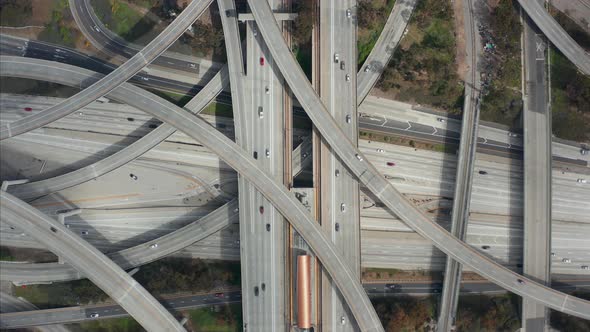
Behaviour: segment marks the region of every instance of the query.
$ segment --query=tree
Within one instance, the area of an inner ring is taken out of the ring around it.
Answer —
[[[297,17],[293,23],[293,29],[292,34],[294,39],[297,44],[301,45],[309,43],[311,39],[311,34],[316,21],[315,0],[300,0],[294,7],[294,12],[298,13]]]

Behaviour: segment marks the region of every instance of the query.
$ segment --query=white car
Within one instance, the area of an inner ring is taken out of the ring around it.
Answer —
[[[588,265],[583,265],[582,267],[581,265],[581,269],[585,270],[589,270],[590,269]]]
[[[268,95],[270,92],[268,85],[266,88],[265,86],[265,93]]]
[[[93,25],[95,26],[93,27],[95,31],[100,32],[101,31],[98,27],[97,25]]]
[[[155,243],[149,246],[151,247],[149,248],[154,249],[158,247],[158,245],[159,244]]]
[[[345,212],[346,210],[346,205],[345,203],[341,203],[341,204],[340,208],[341,212]]]
[[[351,18],[351,11],[352,10],[348,9],[346,11],[346,16],[347,18]]]
[[[437,121],[443,123],[444,123],[447,121],[443,118],[439,118],[441,117],[437,118]]]
[[[371,69],[369,65],[367,65],[364,70],[364,72],[369,72]]]
[[[148,81],[150,79],[146,77],[144,77],[142,75],[141,79],[145,81]]]
[[[196,65],[193,63],[189,63],[189,67],[192,68],[196,68]]]
[[[577,182],[580,183],[586,184],[587,182],[587,180],[585,179],[577,179]]]
[[[90,316],[90,318],[98,318],[99,316],[99,314],[97,313],[92,313]]]
[[[351,123],[351,116],[350,115],[346,115],[346,123]]]
[[[270,153],[269,149],[266,149],[265,154],[267,158],[270,158]]]
[[[343,315],[341,318],[341,325],[345,325],[346,323],[345,317]]]
[[[264,107],[260,106],[258,108],[258,115],[260,119],[264,118],[264,115],[263,108]]]
[[[380,153],[384,153],[384,150],[379,148],[380,149],[375,150]]]
[[[562,261],[564,263],[571,263],[571,259],[567,258],[563,258]]]
[[[337,63],[339,62],[339,55],[340,54],[336,53],[334,55],[334,62]]]
[[[359,154],[355,154],[355,156],[359,161],[363,161],[363,159]]]
[[[348,74],[346,74],[345,78],[348,83],[350,80],[350,75]]]
[[[518,137],[518,134],[513,133],[509,132],[508,135],[510,137]]]
[[[253,35],[256,36],[257,36],[257,30],[255,26],[253,28]]]

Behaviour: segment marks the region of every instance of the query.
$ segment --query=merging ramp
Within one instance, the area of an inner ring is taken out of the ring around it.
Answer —
[[[71,187],[96,178],[120,167],[132,161],[159,144],[174,133],[176,129],[169,125],[164,123],[146,135],[127,147],[95,163],[71,172],[62,175],[39,181],[31,182],[20,185],[11,186],[8,191],[13,195],[24,200],[38,197]],[[183,107],[196,114],[200,113],[224,88],[229,82],[227,67],[223,67],[215,76],[203,89]],[[21,73],[26,73],[19,67],[3,68],[2,75],[17,77]]]
[[[473,175],[478,137],[479,115],[479,91],[474,87],[479,87],[479,72],[477,68],[477,55],[480,45],[473,16],[473,9],[472,0],[465,0],[463,4],[464,18],[465,42],[467,58],[470,60],[465,79],[465,92],[459,149],[451,220],[451,231],[452,235],[465,242],[470,212],[471,193],[473,185]],[[437,330],[441,332],[450,331],[455,322],[462,271],[462,265],[450,257],[447,257],[445,270],[443,287],[437,324]]]
[[[191,245],[238,221],[238,205],[236,200],[232,200],[206,216],[175,231],[154,240],[108,255],[111,260],[123,269],[129,269],[146,264],[167,256]],[[17,281],[21,283],[33,283],[65,281],[87,277],[69,264],[51,263],[15,263],[0,261],[0,279],[5,280]],[[1,220],[15,224],[16,220],[6,220],[3,215]],[[150,248],[154,244],[158,245],[154,248]]]
[[[75,111],[82,108],[97,99],[107,94],[121,84],[128,80],[166,50],[208,7],[212,0],[201,0],[197,1],[192,1],[188,7],[161,33],[151,42],[145,47],[122,65],[109,74],[105,76],[94,84],[59,104],[49,108],[38,114],[24,118],[13,123],[9,123],[3,124],[0,128],[0,140],[15,136],[43,126]]]
[[[15,197],[1,190],[0,195],[0,206],[3,218],[26,230],[28,234],[44,245],[55,254],[69,263],[104,291],[136,320],[140,324],[148,330],[155,331],[184,331],[184,329],[176,320],[162,305],[128,274],[95,248],[69,230],[65,226]]]
[[[378,80],[393,55],[396,48],[402,37],[418,0],[397,0],[376,43],[357,74],[357,104],[360,105]]]
[[[442,227],[426,217],[405,197],[390,184],[352,143],[341,130],[313,90],[283,39],[276,22],[268,5],[251,0],[249,3],[259,28],[267,43],[273,56],[291,89],[322,135],[341,159],[366,187],[394,213],[409,226],[417,232],[431,241],[440,249],[461,263],[467,265],[480,275],[512,292],[545,304],[551,308],[583,318],[590,319],[590,302],[554,290],[501,266],[478,251],[453,236]],[[351,308],[357,320],[360,313]],[[349,306],[352,301],[347,298]]]
[[[305,240],[319,259],[345,299],[361,330],[370,332],[383,330],[379,319],[361,284],[338,253],[331,241],[323,232],[304,206],[282,184],[275,181],[268,174],[258,167],[253,158],[237,145],[205,121],[167,101],[135,86],[126,83],[109,93],[110,98],[143,110],[159,119],[172,125],[214,152],[224,161],[252,183],[282,214]],[[78,86],[83,82],[90,84],[97,79],[92,71],[63,64],[46,65],[50,62],[14,57],[0,57],[1,66],[9,66],[27,62],[31,78],[42,80],[69,80],[68,86]]]

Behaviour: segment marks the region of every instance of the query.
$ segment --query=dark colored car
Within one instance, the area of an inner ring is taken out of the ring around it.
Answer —
[[[387,166],[394,166],[397,165],[393,162],[387,162]]]
[[[488,174],[487,171],[480,170],[479,173],[479,174],[484,175]]]
[[[265,59],[262,57],[260,57],[260,65],[263,66],[264,66],[265,62]]]

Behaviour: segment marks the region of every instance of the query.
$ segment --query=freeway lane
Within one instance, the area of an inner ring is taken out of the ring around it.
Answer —
[[[22,199],[30,199],[48,194],[89,181],[120,167],[139,157],[149,150],[163,141],[175,132],[175,128],[167,124],[163,124],[143,137],[127,147],[97,162],[87,166],[65,174],[40,181],[33,182],[11,187],[9,192]],[[185,105],[185,108],[196,114],[200,113],[222,89],[228,82],[228,76],[227,69],[225,66],[194,98]],[[16,75],[25,69],[16,67],[10,68],[11,72],[3,72],[3,75]]]
[[[356,1],[330,0],[332,1],[321,1],[319,7],[319,39],[318,43],[319,53],[319,94],[336,122],[353,142],[357,142],[358,132],[358,123],[356,93],[357,88],[356,67],[356,21],[352,16],[348,18],[347,11],[353,12],[356,6]],[[360,229],[359,206],[359,186],[354,176],[348,172],[343,164],[331,150],[329,145],[322,139],[319,150],[319,190],[315,190],[320,197],[317,201],[321,206],[321,224],[324,231],[332,240],[343,256],[352,271],[360,278]],[[324,330],[358,331],[353,318],[343,299],[327,274],[323,273],[321,280],[321,317],[317,318]],[[342,327],[341,319],[350,322]],[[339,60],[335,62],[335,54],[339,54]]]
[[[369,96],[363,104],[363,110],[372,115],[362,114],[358,123],[360,130],[369,130],[377,132],[424,140],[428,142],[441,143],[459,143],[459,133],[448,125],[444,129],[442,124],[419,118],[414,121],[404,121],[396,120],[398,113],[391,113],[391,117],[383,116],[384,111],[393,111],[388,104],[392,102]],[[105,74],[109,73],[117,67],[101,60],[62,46],[32,40],[28,41],[6,35],[0,35],[0,42],[3,54],[21,55],[24,51],[26,56],[75,65]],[[514,139],[509,142],[497,140],[489,137],[497,137],[492,131],[500,131],[505,138],[506,133],[500,130],[480,125],[480,131],[484,137],[478,137],[478,147],[480,151],[501,156],[511,153],[512,157],[516,156],[521,158],[522,149],[520,139]],[[198,86],[158,77],[141,72],[131,79],[135,84],[144,87],[185,94],[192,97],[203,88]],[[561,157],[553,157],[557,161],[587,166],[588,162],[562,153],[564,144],[553,143],[556,155]],[[231,105],[231,96],[227,91],[223,91],[215,98],[215,102]],[[301,108],[296,106],[294,110],[294,116],[302,117],[304,112]],[[30,53],[26,50],[27,45],[38,51]]]
[[[53,309],[39,310],[0,314],[0,327],[5,328],[21,328],[60,323],[70,323],[100,319],[104,319],[120,317],[124,317],[129,315],[121,306],[106,304],[100,305],[91,305]],[[241,302],[241,291],[230,291],[220,290],[216,292],[192,295],[185,295],[161,298],[161,303],[164,307],[173,311],[195,308],[218,306]],[[91,318],[90,316],[95,313],[100,316],[97,318]],[[193,322],[193,324],[198,324],[198,322]]]
[[[174,253],[213,234],[237,221],[238,217],[238,206],[236,200],[232,200],[208,215],[161,237],[108,255],[112,261],[123,269],[128,269],[149,263]],[[23,282],[36,282],[63,281],[79,279],[85,276],[68,264],[50,263],[13,263],[0,261],[0,275],[2,280],[7,280]],[[3,216],[1,220],[15,225],[16,221]],[[150,248],[155,244],[157,248]]]
[[[101,59],[61,45],[41,41],[24,39],[4,34],[0,34],[0,44],[1,54],[6,55],[15,55],[58,62],[72,65],[98,72],[106,75],[115,70],[118,66]],[[139,86],[146,88],[155,89],[194,96],[202,89],[202,86],[178,81],[149,74],[142,70],[129,80]],[[227,91],[222,91],[215,99],[218,103],[231,104],[231,95]]]
[[[160,305],[147,291],[125,272],[95,248],[69,230],[59,222],[48,217],[36,209],[11,195],[0,191],[0,205],[4,219],[15,221],[14,225],[27,229],[27,233],[43,244],[55,254],[71,264],[80,272],[84,274],[135,318],[138,323],[148,330],[161,331],[185,331],[182,327],[169,312]]]
[[[64,101],[64,102],[45,110],[38,115],[34,115],[10,124],[5,124],[0,127],[0,140],[8,138],[40,127],[75,111],[87,105],[93,101],[105,95],[119,85],[125,82],[146,66],[169,47],[201,14],[208,7],[212,0],[203,0],[199,1],[194,1],[161,33],[144,48],[121,66],[91,86]]]
[[[304,206],[283,185],[276,182],[258,167],[254,159],[242,149],[202,119],[146,91],[126,83],[109,93],[109,97],[145,111],[163,121],[168,122],[216,153],[229,165],[254,184],[291,224],[298,233],[303,237],[329,273],[345,298],[360,327],[366,331],[382,331],[381,323],[365,293],[330,241],[324,234]],[[30,60],[11,57],[2,57],[2,66],[11,63],[30,63],[28,75],[32,78],[43,80],[62,80],[63,84],[78,86],[91,83],[96,80],[93,73],[83,69],[60,64],[34,64]]]
[[[523,39],[524,88],[523,95],[524,106],[523,110],[524,172],[524,231],[523,254],[523,273],[543,283],[549,284],[551,277],[551,263],[552,241],[551,237],[552,201],[552,187],[551,140],[552,134],[550,105],[547,96],[547,86],[545,52],[547,48],[547,43],[536,26],[528,16],[523,15],[524,26]],[[524,331],[537,331],[544,330],[547,326],[548,311],[546,307],[539,303],[523,299],[522,306],[522,327]],[[531,0],[538,5],[543,6],[543,0]]]
[[[0,308],[2,313],[15,312],[34,310],[38,310],[38,308],[34,305],[22,298],[16,298],[10,295],[0,291]],[[62,325],[48,325],[46,326],[37,326],[36,329],[41,332],[70,332],[67,328]],[[0,322],[0,326],[2,325]]]
[[[359,151],[340,129],[314,91],[290,50],[285,43],[269,5],[251,0],[248,2],[258,25],[274,58],[290,87],[322,135],[341,159],[366,187],[393,212],[421,235],[429,239],[439,248],[464,265],[468,265],[481,275],[513,292],[545,304],[555,309],[581,317],[590,318],[590,302],[558,292],[511,271],[503,267],[463,242],[454,237],[442,227],[428,219],[411,202],[392,186],[374,166],[366,161],[363,154]],[[362,314],[351,307],[357,321]],[[353,299],[347,298],[350,306]],[[339,285],[342,291],[345,285]],[[358,324],[363,329],[362,323]]]

